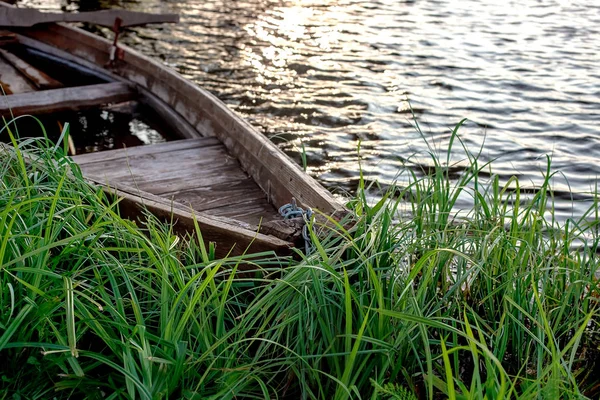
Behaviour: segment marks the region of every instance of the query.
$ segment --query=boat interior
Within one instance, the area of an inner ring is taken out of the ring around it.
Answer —
[[[157,62],[125,46],[117,45],[119,17],[114,26],[115,38],[112,42],[66,24],[47,23],[34,26],[11,28],[0,31],[0,83],[5,93],[0,104],[0,113],[21,137],[29,135],[40,136],[40,125],[48,138],[57,140],[69,123],[68,148],[73,160],[79,164],[85,178],[120,199],[119,208],[125,216],[136,218],[147,211],[164,220],[175,221],[175,231],[191,232],[199,225],[206,240],[215,241],[223,252],[228,252],[232,245],[237,245],[233,253],[241,254],[251,246],[253,251],[273,250],[288,253],[290,248],[303,242],[301,231],[304,224],[302,217],[297,221],[284,220],[277,209],[295,200],[300,207],[317,209],[316,217],[324,221],[333,218],[340,220],[348,215],[345,207],[264,136],[210,93]],[[163,20],[162,16],[134,15],[126,23],[132,24],[148,18]],[[4,10],[4,20],[10,24],[19,18],[5,18],[15,13]],[[72,15],[58,14],[51,18],[80,18],[83,14]],[[0,135],[0,141],[7,141],[7,137]]]
[[[0,112],[12,128],[20,137],[42,136],[40,120],[49,139],[57,140],[65,126],[69,123],[69,153],[80,166],[85,177],[94,182],[115,188],[126,189],[144,197],[178,203],[176,207],[190,209],[254,231],[264,222],[281,219],[275,207],[269,203],[263,190],[244,172],[237,159],[229,154],[223,144],[215,137],[203,137],[197,133],[191,138],[181,138],[181,133],[171,128],[179,121],[166,120],[151,107],[152,99],[129,84],[31,46],[35,41],[27,38],[25,45],[13,32],[3,31],[0,35],[0,84],[4,92],[0,107]],[[8,142],[8,134],[3,134],[0,140]],[[14,118],[30,114],[36,118]]]

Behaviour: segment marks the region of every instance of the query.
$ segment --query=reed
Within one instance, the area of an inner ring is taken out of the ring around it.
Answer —
[[[483,183],[480,171],[491,168],[467,152],[470,161],[458,180],[451,179],[448,165],[453,146],[461,144],[457,126],[445,158],[431,151],[432,168],[423,177],[407,169],[407,184],[383,190],[377,203],[369,202],[367,193],[376,189],[361,182],[357,195],[347,203],[354,213],[354,224],[315,226],[315,253],[286,259],[268,253],[216,259],[212,248],[203,247],[200,230],[188,237],[175,237],[171,228],[150,216],[141,224],[120,218],[117,203],[86,183],[61,146],[50,145],[46,140],[14,141],[15,149],[0,152],[0,398],[188,398],[192,399],[249,398],[332,399],[497,398],[595,398],[600,392],[600,347],[598,300],[598,196],[587,214],[560,226],[552,217],[551,167],[532,199],[524,200],[516,177],[503,186],[495,175]],[[474,206],[458,217],[454,205],[459,196],[471,196]],[[411,217],[399,216],[404,197],[411,199]],[[245,264],[244,274],[237,272],[241,262]]]

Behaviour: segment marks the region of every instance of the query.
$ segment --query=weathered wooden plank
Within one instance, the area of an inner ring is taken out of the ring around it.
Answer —
[[[136,92],[129,85],[122,83],[109,83],[79,87],[55,89],[32,93],[15,94],[5,97],[0,103],[0,115],[10,115],[11,113],[15,115],[32,114],[41,114],[69,110],[78,110],[97,106],[108,103],[128,101],[136,97]]]
[[[160,195],[185,190],[203,185],[208,186],[238,182],[248,178],[238,166],[228,166],[230,167],[207,169],[197,168],[190,171],[185,169],[181,170],[174,170],[158,174],[151,172],[133,174],[127,171],[112,171],[109,173],[96,172],[92,173],[83,169],[84,174],[95,178],[105,182],[118,182],[139,188],[139,189]]]
[[[142,191],[138,188],[122,183],[112,183],[109,185],[105,182],[100,181],[93,177],[85,176],[84,179],[91,183],[100,186],[106,190],[118,190],[136,196],[142,197],[143,199],[150,200],[160,203],[175,209],[192,213],[195,211],[187,205],[147,192]],[[245,229],[257,232],[258,227],[250,224],[220,216],[208,215],[204,213],[199,213],[202,215],[212,220],[216,220],[229,225],[233,225]],[[2,149],[2,143],[0,143],[0,149]]]
[[[150,146],[137,146],[132,148],[112,150],[107,152],[91,153],[79,155],[73,158],[79,165],[89,164],[99,162],[107,162],[124,158],[130,159],[134,157],[138,157],[151,154],[160,153],[164,153],[181,150],[187,150],[199,148],[205,148],[215,146],[223,146],[217,138],[197,138],[195,139],[179,140],[157,144]]]
[[[216,208],[221,210],[218,215],[226,216],[232,213],[238,215],[248,214],[242,221],[257,223],[263,218],[270,219],[277,217],[277,212],[266,200],[266,194],[240,168],[239,163],[227,157],[224,147],[220,144],[207,147],[188,148],[188,145],[202,144],[203,142],[218,143],[216,138],[206,138],[146,146],[136,150],[137,154],[127,154],[122,150],[114,150],[106,153],[105,160],[81,164],[84,175],[93,179],[110,185],[116,183],[128,186],[188,205],[196,211],[208,211]],[[85,158],[97,160],[101,160],[101,155],[81,156],[85,162]],[[75,162],[80,162],[80,157],[74,157]],[[118,153],[120,157],[113,157],[113,153]]]
[[[227,184],[231,185],[235,185],[248,179],[248,176],[236,165],[210,169],[197,168],[191,171],[186,175],[173,173],[163,173],[158,180],[151,177],[144,181],[138,180],[137,182],[140,188],[161,195],[168,196],[173,193],[188,190],[192,188],[204,187],[209,188]]]
[[[221,216],[246,222],[247,223],[255,225],[259,225],[263,222],[269,221],[273,219],[280,218],[275,209],[266,200],[262,201],[256,201],[252,199],[248,201],[218,208],[214,208],[209,211],[211,215]]]
[[[161,194],[162,197],[168,198],[183,204],[188,205],[195,210],[202,211],[209,210],[215,208],[243,203],[249,200],[258,201],[265,200],[265,195],[250,177],[244,180],[236,182],[228,182],[209,186],[201,185],[183,190]]]
[[[37,89],[9,63],[0,57],[0,83],[2,86],[3,94],[0,90],[0,96],[4,94],[8,95],[32,92]],[[5,104],[6,102],[4,98],[0,102],[0,104]]]
[[[225,218],[224,222],[255,231],[259,229],[258,222],[271,221],[281,218],[278,213],[265,199],[264,194],[250,178],[246,178],[245,182],[241,184],[233,184],[233,189],[225,189],[221,191],[210,191],[219,187],[189,189],[190,181],[184,183],[188,190],[158,195],[154,193],[149,192],[147,187],[126,181],[113,182],[107,182],[94,176],[86,175],[86,179],[102,184],[107,187],[126,188],[134,188],[136,192],[143,193],[146,198],[168,202],[176,208],[186,211],[192,211],[218,219]],[[277,226],[267,232],[285,240],[290,233],[282,232]],[[242,218],[235,219],[227,218],[228,214],[237,216],[242,214]],[[213,213],[212,209],[218,209],[217,214]]]
[[[202,174],[220,173],[224,173],[220,170],[231,167],[243,174],[236,160],[227,157],[223,149],[218,146],[214,146],[210,148],[196,149],[170,152],[165,155],[157,154],[148,154],[135,157],[125,158],[103,162],[97,162],[83,165],[82,170],[88,173],[100,175],[110,179],[114,179],[130,177],[151,181],[162,179],[173,179],[178,177],[185,178],[192,175],[196,176]],[[192,150],[202,150],[196,153]]]
[[[107,192],[121,199],[119,207],[122,216],[134,219],[141,218],[146,209],[160,220],[168,222],[173,221],[175,232],[181,234],[195,232],[194,219],[196,220],[202,232],[203,237],[206,242],[212,241],[216,243],[216,253],[218,257],[265,251],[273,251],[279,254],[289,254],[292,243],[270,236],[261,234],[242,227],[235,223],[227,223],[224,217],[214,218],[205,214],[186,211],[166,200],[132,189],[125,191],[123,185],[119,189],[111,189],[100,182],[96,182]]]
[[[68,22],[84,22],[109,27],[113,27],[117,18],[121,20],[120,27],[127,27],[138,26],[155,23],[175,23],[179,22],[179,16],[176,14],[154,14],[117,9],[111,10],[93,11],[74,13],[63,13],[41,12],[35,9],[27,8],[0,7],[0,26],[11,27],[30,27],[37,24],[45,23]]]
[[[45,73],[32,66],[28,63],[10,52],[0,48],[0,55],[22,74],[26,77],[40,90],[55,89],[65,86],[60,82],[52,78]]]
[[[90,172],[84,168],[83,170],[86,174],[98,177],[108,181],[128,182],[156,194],[169,193],[189,188],[193,185],[198,185],[202,183],[215,184],[230,182],[237,180],[245,179],[248,176],[237,166],[225,166],[213,167],[209,164],[199,164],[190,170],[175,167],[169,170],[165,171],[148,170],[144,171],[139,169],[129,170],[125,167],[102,172],[98,171]]]

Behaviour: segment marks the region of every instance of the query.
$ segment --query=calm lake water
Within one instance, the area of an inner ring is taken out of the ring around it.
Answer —
[[[300,153],[305,149],[309,173],[331,190],[352,192],[356,188],[359,171],[358,145],[360,141],[362,165],[366,175],[383,183],[393,183],[404,164],[418,172],[428,165],[428,146],[444,154],[453,127],[464,117],[469,120],[459,131],[464,144],[484,162],[494,160],[493,171],[505,182],[515,174],[523,186],[533,188],[540,183],[548,154],[555,170],[556,212],[560,220],[581,215],[590,204],[590,193],[600,177],[600,2],[593,0],[580,1],[538,0],[453,0],[371,1],[195,0],[91,1],[29,0],[18,4],[48,9],[72,11],[117,7],[150,12],[174,12],[182,15],[181,24],[138,28],[126,32],[123,41],[146,54],[154,57],[211,91],[301,163]],[[453,155],[453,162],[463,165],[464,151]],[[415,130],[411,107],[423,132]],[[573,202],[569,189],[578,193]]]

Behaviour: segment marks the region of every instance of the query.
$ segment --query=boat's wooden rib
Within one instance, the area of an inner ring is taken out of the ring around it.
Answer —
[[[280,206],[288,202],[294,196],[301,205],[313,207],[326,214],[340,216],[345,215],[346,210],[331,194],[305,173],[280,150],[211,94],[164,67],[164,66],[122,45],[124,52],[123,59],[116,63],[113,72],[145,88],[172,107],[195,127],[197,131],[206,136],[216,135],[227,148],[229,152],[239,160],[242,166],[266,193],[273,205]],[[24,33],[25,35],[79,56],[96,65],[104,65],[109,61],[111,42],[81,30],[60,24],[53,24],[44,29],[31,29]]]
[[[77,110],[94,107],[104,104],[122,102],[134,99],[137,95],[136,91],[131,88],[127,83],[117,82],[78,87],[55,89],[37,92],[33,92],[17,94],[6,96],[0,100],[0,116],[33,114],[34,115],[69,110]]]
[[[0,55],[22,74],[25,76],[40,90],[55,89],[63,87],[62,83],[55,80],[42,71],[39,70],[15,55],[3,49],[0,49]]]

